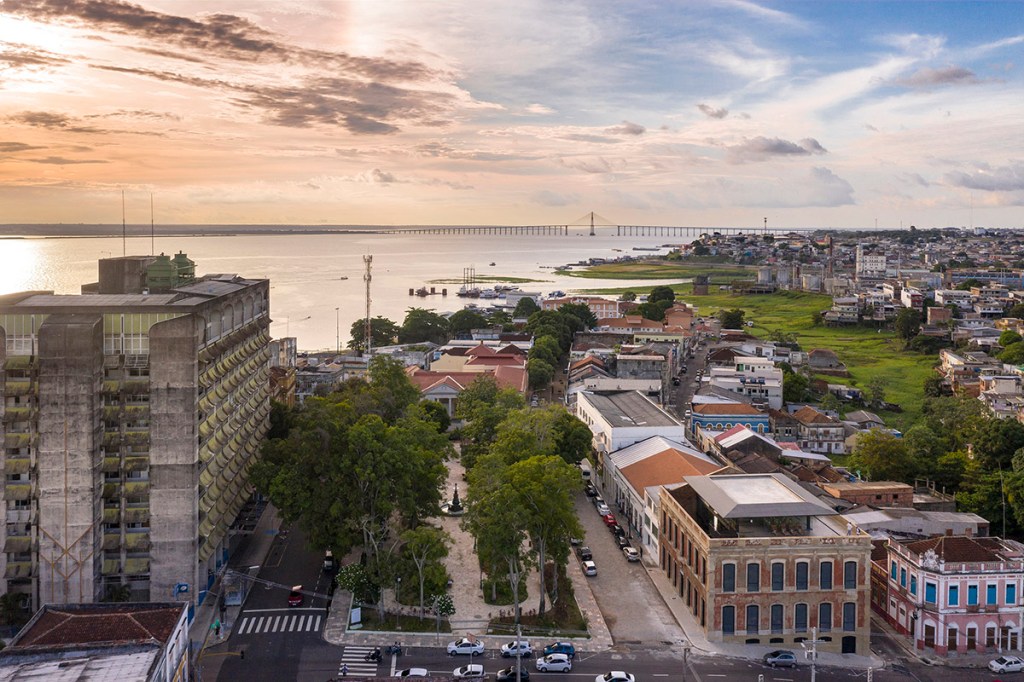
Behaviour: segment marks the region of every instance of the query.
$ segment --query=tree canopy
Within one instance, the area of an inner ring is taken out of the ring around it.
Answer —
[[[862,475],[876,481],[894,481],[905,482],[912,479],[917,472],[917,465],[911,456],[904,441],[888,431],[880,429],[873,429],[859,435],[851,457],[851,467],[861,470]]]
[[[744,324],[745,312],[741,309],[736,309],[728,310],[722,309],[717,312],[716,316],[720,323],[723,329],[738,329],[742,328]]]
[[[403,343],[430,342],[440,344],[444,343],[449,339],[448,320],[432,310],[414,307],[407,310],[406,316],[398,333],[398,342]]]
[[[466,335],[473,329],[478,329],[486,327],[490,324],[488,318],[479,312],[466,308],[452,314],[448,319],[448,329],[453,336],[458,337]]]
[[[392,345],[399,333],[399,327],[394,321],[380,316],[371,318],[371,338],[373,347]],[[365,318],[361,318],[352,324],[350,331],[351,340],[350,347],[361,352],[365,350]]]
[[[648,296],[648,301],[654,303],[665,301],[671,304],[675,301],[675,293],[672,288],[668,286],[660,285],[652,288]]]
[[[533,298],[528,296],[520,299],[517,303],[513,313],[513,317],[518,318],[529,318],[532,314],[541,310],[540,306],[536,302]]]

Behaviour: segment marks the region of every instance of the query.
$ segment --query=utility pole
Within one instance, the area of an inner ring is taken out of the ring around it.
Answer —
[[[690,643],[688,641],[684,643],[682,648],[683,654],[682,682],[686,682],[687,677],[688,659],[688,655],[690,651],[691,647]]]
[[[816,682],[816,668],[817,646],[820,643],[824,643],[817,638],[817,627],[812,628],[812,639],[809,641],[800,642],[805,651],[805,657],[811,660],[811,682]]]
[[[517,622],[516,627],[516,678],[517,682],[521,682],[522,662],[521,637],[521,625]]]

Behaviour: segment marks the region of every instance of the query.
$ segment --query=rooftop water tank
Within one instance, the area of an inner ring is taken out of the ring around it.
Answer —
[[[171,261],[170,257],[164,254],[160,254],[153,263],[148,266],[146,270],[146,287],[151,291],[164,291],[172,288],[178,285],[179,278],[177,265]]]
[[[183,252],[179,251],[173,258],[173,262],[177,269],[178,277],[180,283],[185,283],[194,280],[195,276],[195,262],[190,259]]]

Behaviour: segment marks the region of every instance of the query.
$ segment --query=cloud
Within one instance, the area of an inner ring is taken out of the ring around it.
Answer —
[[[723,119],[729,114],[728,109],[724,108],[715,108],[705,103],[698,103],[696,106],[700,111],[710,118],[717,119]]]
[[[748,0],[719,0],[720,4],[738,9],[745,12],[756,19],[761,19],[790,27],[804,29],[809,26],[806,22],[791,14],[762,6]]]
[[[943,178],[948,184],[969,189],[993,192],[1012,192],[1024,190],[1024,163],[1016,163],[1012,165],[994,168],[983,166],[970,173],[959,171],[949,172]]]
[[[541,205],[551,207],[561,207],[579,204],[580,199],[579,195],[572,193],[560,193],[549,190],[540,190],[533,193],[530,197],[532,201]]]
[[[526,113],[537,115],[548,115],[556,113],[554,109],[539,103],[530,103],[525,109]]]
[[[48,156],[48,157],[33,159],[25,159],[28,161],[41,164],[64,165],[93,164],[109,163],[104,160],[85,160],[69,159],[57,156]]]
[[[19,142],[0,142],[0,153],[6,153],[44,149],[45,147],[41,146],[31,145]]]
[[[290,44],[245,18],[229,14],[210,14],[199,20],[150,10],[138,5],[118,0],[4,0],[3,9],[8,14],[40,21],[108,31],[160,44],[173,45],[207,57],[247,62],[273,61],[322,68],[331,72],[343,72],[374,80],[426,81],[438,76],[434,71],[421,63],[380,58],[355,57],[344,52],[311,49]]]
[[[76,133],[88,133],[101,134],[109,132],[92,126],[84,126],[77,123],[70,117],[61,113],[42,111],[26,111],[8,116],[6,120],[34,127]]]
[[[638,136],[642,135],[646,132],[646,128],[644,126],[624,120],[621,125],[605,129],[605,133],[616,135],[627,135]]]
[[[15,43],[0,43],[0,68],[19,69],[34,69],[59,66],[71,63],[69,60],[48,51],[39,49],[33,46]],[[0,7],[4,6],[0,2]]]
[[[812,180],[810,194],[806,198],[806,206],[833,207],[853,204],[853,187],[849,182],[837,175],[829,169],[824,167],[813,167],[810,174]]]
[[[598,135],[575,133],[561,136],[561,139],[572,141],[602,144],[616,144],[621,142],[621,140]]]
[[[594,157],[592,158],[566,158],[560,159],[560,163],[564,166],[571,169],[581,171],[592,174],[601,174],[614,172],[613,163],[606,158],[602,157]]]
[[[812,138],[805,138],[796,143],[778,138],[766,138],[761,135],[734,146],[727,147],[727,157],[730,162],[737,163],[766,160],[773,157],[789,157],[826,154],[827,150],[816,140]]]
[[[956,85],[973,85],[983,82],[974,72],[965,67],[951,66],[935,69],[925,67],[918,70],[909,76],[895,80],[894,84],[913,89],[931,89],[937,87]]]

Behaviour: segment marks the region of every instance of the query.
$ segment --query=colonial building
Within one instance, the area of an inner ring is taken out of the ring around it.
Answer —
[[[660,565],[710,641],[794,646],[811,637],[811,628],[817,628],[822,650],[864,654],[869,652],[870,619],[869,604],[871,538],[783,474],[721,474],[687,477],[684,484],[661,488]]]
[[[873,599],[874,607],[903,635],[912,641],[918,650],[926,650],[937,655],[1004,652],[1019,654],[1022,649],[1021,629],[1022,603],[1021,591],[1024,586],[1024,545],[1015,541],[989,537],[942,536],[934,538],[903,543],[890,539],[884,544],[885,554],[877,553],[876,572],[881,579],[875,581]]]
[[[251,492],[247,476],[269,424],[269,282],[230,275],[194,276],[194,264],[181,253],[172,260],[166,256],[101,259],[98,284],[84,286],[85,295],[26,292],[0,297],[0,426],[6,514],[0,557],[0,590],[25,594],[33,604],[93,602],[126,590],[139,602],[182,594],[199,595],[230,552],[228,529]]]

